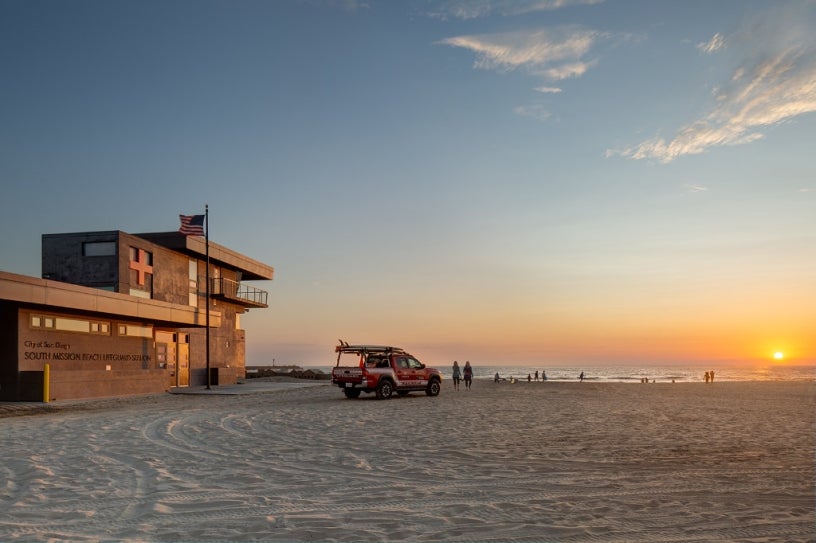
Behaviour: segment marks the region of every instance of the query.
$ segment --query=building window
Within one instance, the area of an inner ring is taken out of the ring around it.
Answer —
[[[31,315],[30,322],[31,328],[46,329],[55,329],[55,318],[53,317],[41,315]]]
[[[96,322],[92,321],[90,324],[90,332],[93,334],[110,335],[110,324],[107,322]]]
[[[165,368],[167,364],[167,359],[168,345],[165,343],[156,343],[156,355],[157,363],[159,368]]]
[[[31,328],[44,329],[50,329],[59,331],[108,335],[110,334],[110,323],[103,321],[93,321],[63,317],[58,317],[42,315],[31,315],[30,320],[30,324]]]
[[[77,332],[90,333],[90,322],[86,320],[73,319],[58,317],[55,319],[56,323],[55,329],[61,331]]]
[[[116,242],[112,241],[105,241],[103,242],[84,242],[82,246],[83,250],[83,256],[89,257],[102,256],[116,256]]]
[[[198,264],[197,260],[191,259],[189,262],[188,274],[189,284],[189,291],[188,304],[193,307],[198,307]]]
[[[118,335],[121,336],[134,337],[153,338],[153,330],[152,326],[145,326],[125,324],[118,324]]]

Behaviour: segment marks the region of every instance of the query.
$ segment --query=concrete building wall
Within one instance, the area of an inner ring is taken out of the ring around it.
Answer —
[[[42,269],[44,278],[95,288],[101,288],[131,295],[131,289],[147,292],[152,299],[184,305],[188,305],[188,275],[189,257],[136,236],[119,231],[42,235]],[[152,263],[148,286],[138,284],[138,273],[131,269],[131,248],[141,249],[151,255]],[[112,254],[95,254],[105,250],[105,244],[112,244]],[[202,268],[199,275],[205,276]]]
[[[245,343],[245,330],[236,328],[238,312],[235,307],[219,301],[213,308],[221,313],[221,328],[210,328],[210,368],[216,368],[219,384],[233,384],[246,377],[245,356],[246,352]],[[190,334],[191,348],[191,364],[196,370],[193,376],[194,384],[206,384],[206,330],[200,329],[185,329],[184,331]]]
[[[119,242],[120,252],[119,260],[120,278],[120,292],[129,293],[131,288],[139,289],[136,274],[130,268],[130,247],[141,249],[152,253],[152,297],[157,300],[182,305],[189,305],[189,284],[188,273],[190,257],[183,254],[165,248],[133,235],[121,233]],[[204,308],[202,299],[200,307]],[[205,275],[202,270],[201,276]]]
[[[115,289],[119,278],[119,269],[117,249],[119,231],[108,231],[77,234],[50,234],[42,236],[42,274],[43,278],[97,288],[103,288],[120,292]],[[106,254],[107,243],[113,248],[113,254]],[[85,256],[86,245],[92,256]]]
[[[48,363],[50,370],[50,400],[113,396],[162,391],[167,389],[164,369],[160,368],[156,358],[155,343],[152,337],[129,337],[120,333],[121,326],[154,329],[149,323],[92,316],[91,317],[30,307],[20,307],[17,312],[17,333],[18,370],[23,376],[41,374]],[[74,323],[90,323],[107,324],[107,333],[94,333],[56,330],[32,325],[32,319],[42,322],[49,319]],[[43,401],[42,389],[23,387],[20,400],[31,401]]]

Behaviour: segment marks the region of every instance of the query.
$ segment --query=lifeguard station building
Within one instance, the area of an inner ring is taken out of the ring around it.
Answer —
[[[45,401],[155,393],[186,386],[234,384],[245,377],[245,334],[239,317],[250,309],[267,308],[267,292],[244,282],[273,279],[273,268],[214,243],[199,236],[189,236],[176,232],[134,234],[118,231],[42,235],[42,279],[0,271],[0,401]],[[209,255],[209,279],[205,274]],[[209,365],[206,338],[209,334]],[[205,297],[209,280],[209,300]]]

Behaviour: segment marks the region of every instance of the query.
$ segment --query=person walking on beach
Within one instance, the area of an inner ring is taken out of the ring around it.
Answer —
[[[707,383],[708,385],[710,378],[710,376],[708,371],[706,371],[704,375],[706,385]]]
[[[582,382],[583,382],[584,378],[584,372],[581,372],[579,377],[579,381]]]
[[[712,384],[714,381],[714,372],[712,369],[709,373],[710,375],[710,380]]]
[[[453,366],[452,372],[452,376],[454,388],[457,392],[459,389],[461,377],[460,367],[459,369],[458,361],[454,361]]]
[[[468,390],[472,387],[471,386],[473,375],[473,371],[469,361],[466,361],[463,372],[465,385]]]
[[[537,383],[539,379],[539,374],[538,370],[536,370],[534,375],[534,379]]]
[[[545,370],[542,370],[542,381],[547,381],[547,376]]]

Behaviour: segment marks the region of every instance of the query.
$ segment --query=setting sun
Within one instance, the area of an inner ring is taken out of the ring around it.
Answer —
[[[783,360],[784,358],[784,353],[779,351],[778,351],[774,353],[773,358],[776,360]]]

